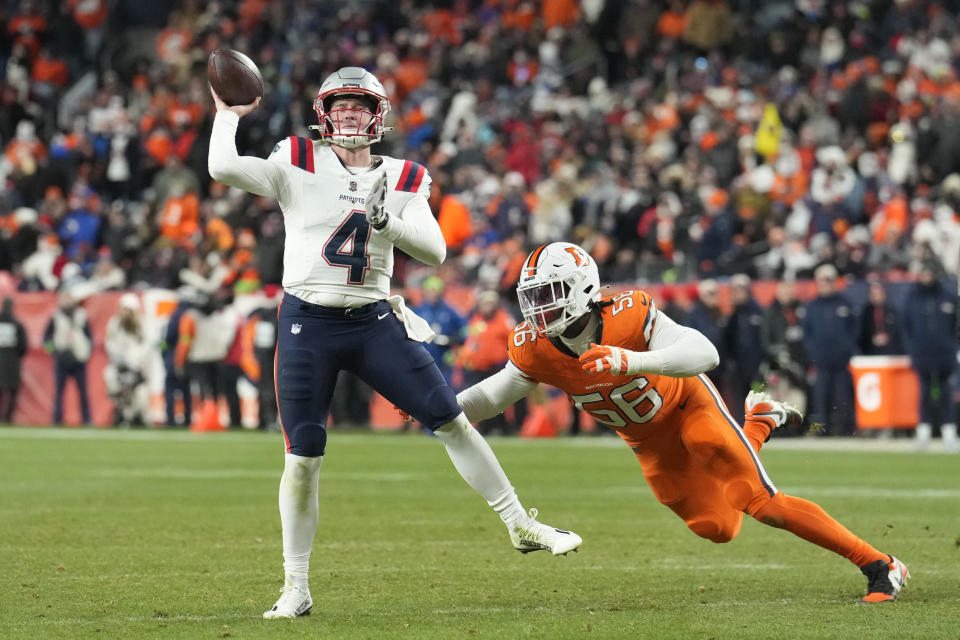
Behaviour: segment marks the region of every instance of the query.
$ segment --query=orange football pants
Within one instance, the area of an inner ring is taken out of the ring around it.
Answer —
[[[675,424],[636,433],[617,432],[634,451],[642,467],[644,476],[657,499],[676,513],[699,536],[718,543],[731,541],[740,531],[743,512],[763,523],[788,530],[801,538],[845,557],[860,567],[886,556],[849,531],[813,502],[781,493],[773,485],[757,454],[771,429],[761,421],[747,420],[742,428],[734,421],[715,388],[705,376],[699,375],[684,405],[674,410]]]

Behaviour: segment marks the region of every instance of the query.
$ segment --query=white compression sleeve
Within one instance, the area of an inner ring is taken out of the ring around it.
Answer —
[[[464,414],[460,413],[453,421],[435,430],[435,435],[443,443],[450,458],[458,472],[471,487],[487,500],[488,504],[494,508],[508,527],[525,519],[526,514],[498,460],[486,441],[467,420]]]
[[[658,315],[648,345],[650,350],[642,352],[630,352],[627,356],[631,371],[678,377],[690,377],[711,370],[719,364],[719,355],[713,344],[699,331],[679,325],[661,311]]]
[[[286,200],[286,183],[282,167],[275,162],[251,156],[240,156],[237,151],[235,138],[240,116],[230,111],[219,111],[214,118],[208,155],[208,170],[212,178],[222,183],[259,195],[271,197],[282,202]]]
[[[426,198],[418,195],[405,205],[399,215],[394,215],[388,210],[389,217],[385,226],[379,232],[403,252],[428,265],[439,265],[446,257],[446,245],[440,228],[429,207]]]
[[[523,374],[513,363],[508,361],[504,368],[495,374],[460,392],[457,397],[457,401],[463,410],[469,422],[474,423],[490,418],[497,415],[522,398],[530,394],[538,384]]]
[[[287,585],[296,585],[307,589],[310,555],[318,524],[318,480],[323,457],[304,457],[285,453],[285,465],[279,489],[279,508],[281,517],[285,580]]]

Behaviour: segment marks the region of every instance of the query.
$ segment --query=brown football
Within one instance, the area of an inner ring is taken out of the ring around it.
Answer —
[[[252,60],[243,53],[230,49],[216,49],[209,55],[207,70],[209,81],[214,90],[226,104],[230,106],[251,104],[257,97],[263,96],[263,81],[260,71]]]

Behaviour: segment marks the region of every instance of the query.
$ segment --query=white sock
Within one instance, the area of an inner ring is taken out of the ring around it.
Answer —
[[[498,460],[486,441],[461,413],[450,423],[436,429],[434,433],[444,445],[450,458],[458,472],[471,487],[487,500],[508,527],[525,520],[527,516]]]
[[[918,449],[926,449],[930,442],[932,435],[932,426],[928,423],[919,423],[916,428],[916,433],[915,437],[916,441],[916,445]]]
[[[525,526],[530,518],[527,514],[519,500],[512,486],[508,486],[501,495],[500,497],[494,500],[488,500],[488,504],[496,511],[508,529],[512,529],[515,525],[520,524]]]
[[[960,443],[958,443],[957,430],[957,425],[953,423],[949,423],[941,425],[941,435],[944,447],[945,450],[950,453],[955,453],[960,451]]]
[[[309,562],[314,538],[318,523],[318,481],[322,457],[304,457],[285,453],[285,465],[279,491],[279,506],[281,518],[285,579],[285,586],[295,585],[307,589],[308,585]]]

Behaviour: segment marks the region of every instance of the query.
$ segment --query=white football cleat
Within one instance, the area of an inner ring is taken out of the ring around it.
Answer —
[[[533,507],[529,512],[529,517],[525,523],[516,525],[510,529],[510,536],[514,547],[522,553],[527,553],[546,549],[554,555],[565,555],[571,551],[577,551],[582,542],[582,537],[570,531],[554,528],[536,521],[538,511]]]
[[[269,610],[263,613],[263,619],[295,618],[301,616],[309,615],[313,605],[312,598],[308,590],[294,585],[286,585],[281,590],[282,595],[273,607]]]
[[[770,429],[771,434],[776,429],[788,425],[796,427],[803,423],[803,416],[799,410],[787,403],[774,400],[765,392],[750,391],[745,400],[745,420],[755,420],[765,423]]]
[[[892,601],[897,598],[902,588],[907,583],[910,573],[906,566],[897,558],[888,555],[888,560],[880,559],[860,569],[868,579],[868,594],[861,599],[860,603],[869,604]]]

